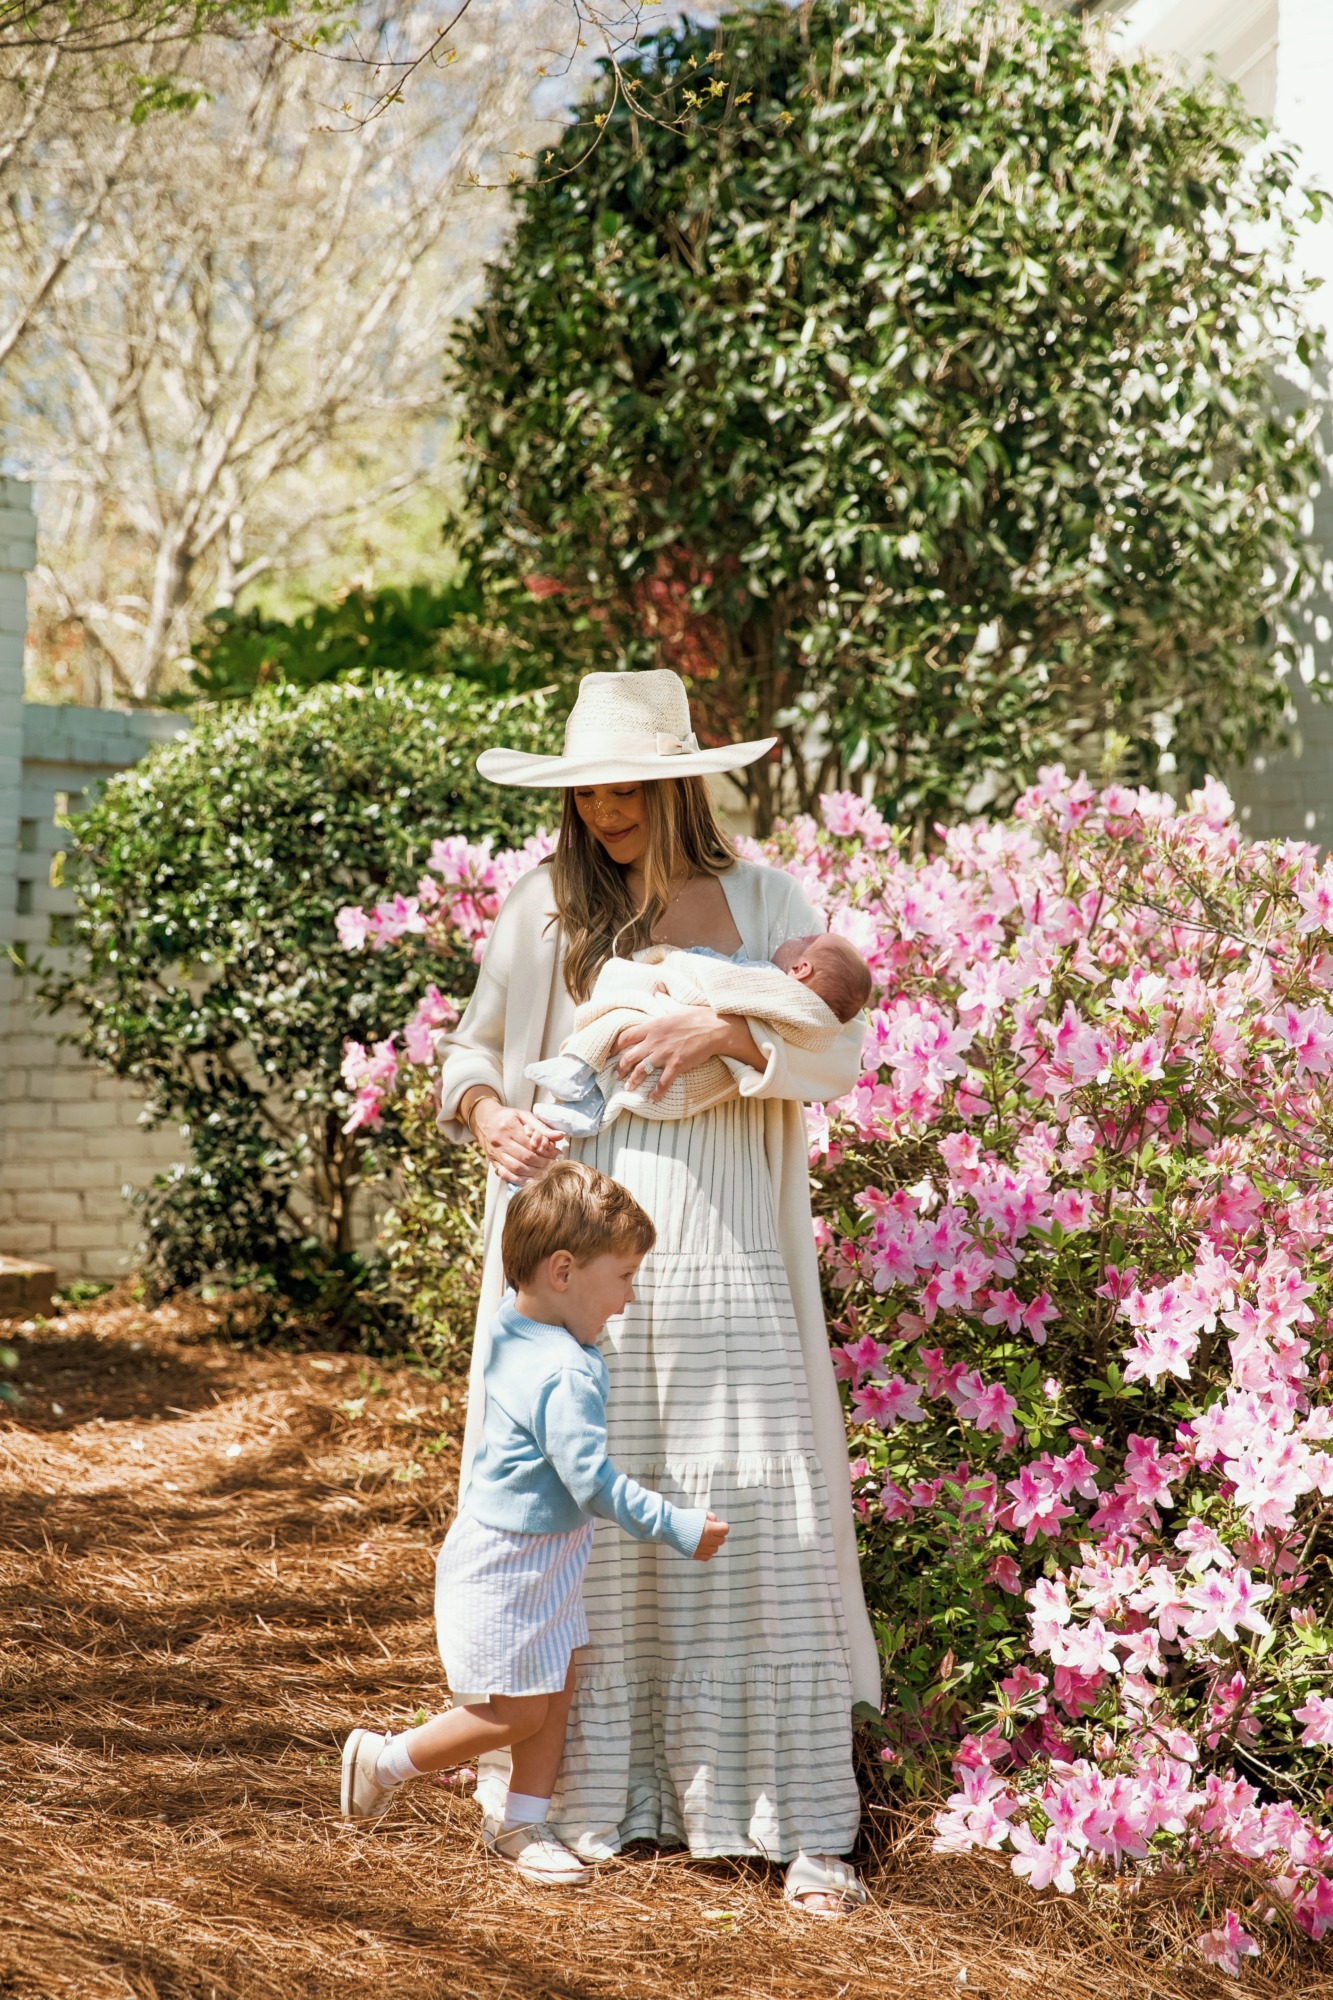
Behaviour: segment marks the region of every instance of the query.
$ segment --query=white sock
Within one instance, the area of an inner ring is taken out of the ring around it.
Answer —
[[[378,1757],[376,1767],[376,1778],[381,1785],[391,1787],[420,1774],[408,1755],[407,1748],[407,1731],[388,1738]]]
[[[552,1799],[517,1793],[511,1790],[508,1794],[502,1830],[506,1832],[519,1826],[545,1823]]]

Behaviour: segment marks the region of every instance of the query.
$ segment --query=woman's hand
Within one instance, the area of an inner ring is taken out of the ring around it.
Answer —
[[[648,1017],[619,1034],[616,1045],[618,1070],[632,1090],[652,1082],[651,1097],[658,1100],[679,1076],[696,1068],[711,1057],[727,1055],[762,1070],[765,1062],[746,1024],[740,1016],[720,1015],[705,1006],[689,1006],[671,1014]]]
[[[536,1114],[510,1109],[493,1096],[480,1099],[472,1111],[472,1128],[481,1148],[501,1179],[514,1185],[520,1185],[540,1174],[563,1148],[561,1136],[542,1122]]]

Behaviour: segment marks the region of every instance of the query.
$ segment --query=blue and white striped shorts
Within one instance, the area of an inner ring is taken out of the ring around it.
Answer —
[[[564,1686],[573,1649],[589,1643],[582,1585],[594,1530],[591,1521],[571,1531],[542,1534],[520,1533],[484,1525],[463,1511],[450,1528],[437,1560],[435,1609],[438,1646],[454,1703],[480,1702],[492,1695],[520,1696],[559,1692]]]

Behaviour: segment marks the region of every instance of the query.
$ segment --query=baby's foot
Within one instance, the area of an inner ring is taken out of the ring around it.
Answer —
[[[554,1057],[528,1065],[524,1072],[526,1077],[563,1101],[585,1098],[596,1084],[596,1073],[586,1061],[571,1055]]]
[[[540,1102],[533,1107],[534,1114],[556,1130],[568,1137],[575,1138],[594,1136],[600,1131],[605,1113],[605,1104],[599,1090],[591,1100],[585,1099],[573,1103],[563,1102]]]

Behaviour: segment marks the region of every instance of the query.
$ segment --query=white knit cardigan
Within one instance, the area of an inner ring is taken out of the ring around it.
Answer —
[[[788,1046],[762,1021],[748,1024],[765,1060],[764,1069],[745,1072],[740,1093],[764,1102],[764,1134],[780,1240],[803,1349],[815,1443],[828,1488],[836,1561],[849,1643],[854,1701],[880,1705],[880,1671],[857,1562],[845,1430],[829,1353],[811,1218],[804,1102],[832,1101],[852,1088],[859,1074],[863,1029],[858,1016],[828,1050],[817,1053]],[[456,1030],[443,1042],[439,1124],[449,1137],[462,1144],[471,1137],[456,1115],[465,1092],[477,1085],[491,1086],[511,1108],[530,1109],[536,1092],[523,1073],[528,1064],[556,1054],[573,1024],[574,1005],[563,982],[563,949],[547,866],[518,879],[501,909],[482,961],[476,990]],[[825,928],[796,880],[784,872],[739,860],[720,880],[747,956],[767,960],[785,939]],[[493,1314],[503,1291],[500,1252],[501,1183],[493,1170],[487,1180],[483,1276],[472,1360],[460,1492],[466,1487],[484,1416],[483,1374]]]

